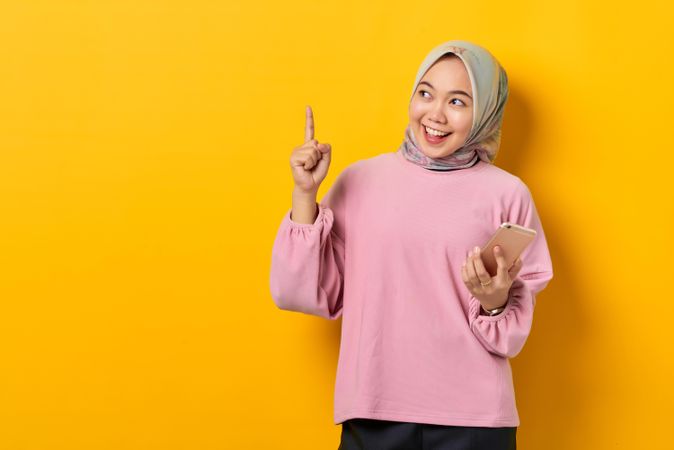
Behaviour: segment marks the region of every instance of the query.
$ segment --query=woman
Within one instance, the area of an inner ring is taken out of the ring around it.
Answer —
[[[409,105],[409,121],[403,142],[397,151],[354,162],[341,172],[319,205],[316,201],[317,190],[326,175],[331,157],[331,146],[314,139],[313,113],[308,107],[304,144],[295,148],[289,158],[295,183],[292,208],[284,215],[273,246],[270,279],[271,295],[279,308],[334,319],[342,317],[342,332],[335,390],[335,424],[342,424],[341,449],[515,449],[519,421],[509,360],[520,352],[530,332],[536,296],[552,279],[552,264],[543,230],[529,188],[518,178],[493,164],[499,145],[502,118],[508,90],[506,72],[486,49],[466,41],[448,41],[431,50],[418,70]],[[493,277],[485,270],[479,251],[503,221],[535,229],[538,235],[511,267],[506,267],[504,256],[495,249],[499,272]]]

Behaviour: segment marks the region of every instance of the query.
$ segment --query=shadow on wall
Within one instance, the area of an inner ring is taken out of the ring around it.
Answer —
[[[585,321],[580,316],[578,302],[582,297],[571,275],[572,255],[565,252],[566,248],[558,244],[565,233],[559,228],[564,222],[561,211],[556,209],[555,202],[548,197],[545,204],[536,194],[544,190],[546,186],[538,186],[534,189],[530,187],[542,223],[553,264],[553,278],[545,289],[538,295],[531,332],[521,353],[511,361],[518,410],[520,415],[523,443],[528,448],[544,448],[550,450],[570,449],[568,430],[586,428],[587,424],[583,425],[584,399],[592,396],[590,390],[577,375],[576,362],[582,355],[586,331]],[[525,91],[511,85],[505,112],[501,146],[495,162],[501,168],[516,175],[520,174],[529,159],[545,160],[537,155],[547,149],[534,148],[531,142],[532,131],[537,127],[536,117],[532,112]],[[545,170],[553,172],[554,168],[546,166]]]

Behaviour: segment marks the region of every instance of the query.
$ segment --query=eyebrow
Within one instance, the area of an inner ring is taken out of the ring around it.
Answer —
[[[460,90],[451,90],[453,91],[449,91],[448,94],[462,94],[466,96],[472,100],[472,98],[469,94],[464,91]],[[435,89],[431,84],[425,81],[421,81],[419,84],[424,84],[428,85],[431,89]]]

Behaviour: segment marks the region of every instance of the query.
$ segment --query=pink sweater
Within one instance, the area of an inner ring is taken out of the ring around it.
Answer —
[[[319,205],[319,213],[313,225],[292,222],[289,209],[281,221],[271,255],[270,289],[274,303],[282,310],[295,311],[331,319],[342,318],[341,339],[334,396],[334,421],[336,425],[351,417],[459,426],[505,427],[520,426],[509,359],[519,354],[530,332],[537,293],[544,289],[554,274],[545,236],[529,189],[520,178],[482,160],[470,168],[444,172],[428,170],[405,159],[399,150],[353,163],[341,172]],[[480,302],[470,294],[461,277],[461,266],[472,246],[483,246],[504,220],[538,230],[538,235],[522,254],[523,267],[513,283],[505,311],[496,316],[479,315]]]

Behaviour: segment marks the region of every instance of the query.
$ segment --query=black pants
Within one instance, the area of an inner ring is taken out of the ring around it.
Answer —
[[[516,450],[516,437],[517,427],[498,427],[500,428],[438,425],[357,418],[347,420],[342,423],[341,442],[338,450],[491,450]]]

